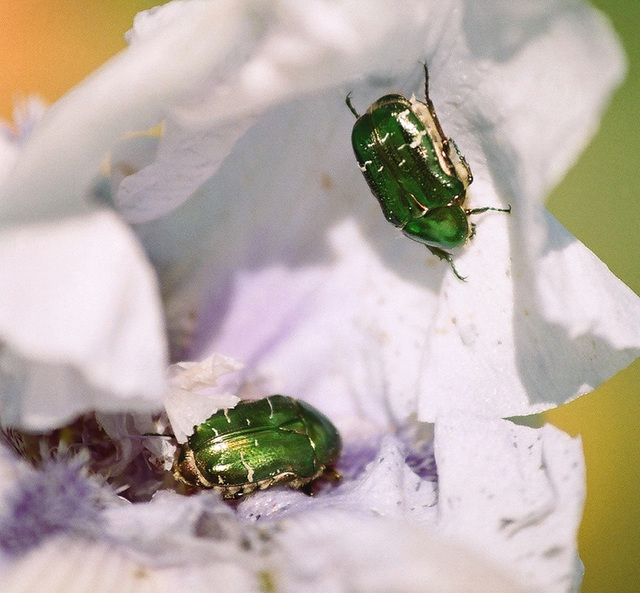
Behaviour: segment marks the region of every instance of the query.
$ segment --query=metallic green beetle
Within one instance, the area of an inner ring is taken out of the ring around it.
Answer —
[[[506,209],[487,207],[472,209],[463,209],[467,190],[473,179],[469,166],[453,140],[444,135],[429,95],[428,84],[428,71],[425,63],[425,103],[396,94],[385,95],[370,106],[361,117],[354,108],[348,95],[345,102],[357,119],[352,132],[352,142],[357,161],[372,192],[378,200],[387,220],[402,230],[404,235],[423,244],[436,256],[447,261],[458,278],[464,280],[457,272],[451,254],[444,250],[461,246],[475,235],[475,225],[468,220],[468,216],[491,210],[510,213],[510,207]]]
[[[194,427],[194,432],[182,447],[174,467],[174,478],[188,486],[218,490],[224,498],[237,498],[259,489],[264,489],[279,483],[294,488],[300,488],[319,477],[338,460],[341,449],[341,439],[337,430],[327,417],[305,402],[281,395],[273,395],[263,399],[241,401],[234,408],[219,410],[203,423]]]

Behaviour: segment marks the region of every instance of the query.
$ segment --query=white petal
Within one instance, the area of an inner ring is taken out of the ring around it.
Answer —
[[[623,74],[624,60],[619,43],[602,16],[588,9],[568,10],[561,3],[545,2],[534,5],[502,2],[470,4],[463,23],[472,49],[482,58],[469,77],[478,83],[465,114],[467,128],[451,132],[465,153],[476,176],[469,192],[472,207],[497,204],[511,204],[514,212],[508,217],[488,213],[477,219],[477,234],[455,263],[469,277],[465,286],[450,277],[445,280],[433,322],[433,331],[424,352],[418,414],[421,419],[432,421],[439,408],[476,409],[484,414],[504,416],[533,414],[570,400],[596,387],[640,355],[640,300],[539,205],[545,193],[573,161],[596,128],[602,107]],[[510,26],[501,28],[506,10]],[[476,139],[469,135],[478,129]]]
[[[168,368],[169,383],[164,402],[165,408],[175,437],[178,443],[184,443],[193,432],[193,427],[202,423],[220,409],[234,407],[240,399],[222,387],[218,388],[218,380],[220,376],[240,370],[243,365],[236,360],[216,353],[207,359],[199,362],[183,362],[172,365]]]
[[[502,191],[522,191],[526,193],[532,207],[560,180],[598,128],[600,116],[613,91],[622,80],[625,69],[625,60],[621,44],[606,17],[586,5],[568,6],[562,2],[547,0],[535,3],[510,3],[503,0],[480,4],[468,0],[466,32],[475,55],[486,58],[481,64],[487,72],[486,76],[475,76],[480,86],[470,124],[478,127],[483,124],[492,144],[485,147],[495,181]]]
[[[111,545],[82,538],[53,538],[40,547],[33,550],[13,563],[2,573],[3,593],[27,593],[44,589],[48,593],[111,593],[115,591],[143,593],[160,593],[171,590],[165,575],[155,567],[138,562]]]
[[[92,214],[72,217],[59,222],[44,222],[5,229],[0,234],[0,334],[4,345],[0,353],[2,393],[0,404],[3,423],[34,430],[48,429],[62,424],[87,411],[156,410],[161,407],[166,359],[163,322],[154,274],[130,231],[109,211],[98,211]]]
[[[285,99],[317,91],[354,77],[384,61],[388,63],[407,62],[405,50],[409,50],[422,23],[423,12],[419,6],[408,2],[400,12],[391,0],[335,2],[320,0],[305,3],[304,7],[295,2],[283,0],[279,2],[217,2],[218,11],[205,10],[206,2],[171,3],[138,16],[131,38],[133,47],[154,43],[183,26],[184,20],[197,19],[198,28],[190,34],[202,43],[202,34],[219,40],[220,46],[203,58],[202,68],[209,67],[208,78],[198,94],[169,112],[165,134],[154,163],[122,182],[116,199],[119,209],[131,222],[142,222],[158,217],[178,206],[215,172],[238,139],[253,125],[260,114]],[[172,53],[173,67],[179,68],[188,58],[178,49]],[[402,25],[403,31],[401,41],[397,35]]]
[[[491,406],[499,407],[498,400],[520,393],[528,394],[512,407],[512,414],[524,414],[545,409],[556,403],[569,400],[594,388],[640,354],[640,325],[632,320],[640,319],[640,300],[610,273],[603,264],[538,205],[543,195],[556,183],[598,127],[598,115],[624,73],[624,55],[609,23],[598,12],[586,10],[552,14],[563,10],[559,4],[554,8],[547,3],[530,6],[498,3],[492,7],[477,8],[476,45],[481,52],[506,56],[513,51],[513,40],[486,34],[487,30],[496,31],[494,13],[508,11],[510,21],[527,14],[545,32],[510,59],[494,62],[478,97],[476,122],[491,122],[484,152],[497,193],[514,205],[511,242],[514,310],[502,315],[495,314],[491,299],[480,301],[495,329],[477,328],[486,339],[478,348],[477,364],[496,369],[505,379],[491,395]],[[468,299],[448,303],[440,317],[445,323],[449,315],[459,321],[469,307]],[[439,390],[447,381],[448,367],[438,356],[430,370]],[[490,344],[500,341],[503,357],[509,359],[510,346],[515,346],[517,375],[502,372],[512,361],[499,362],[497,349]],[[479,388],[469,382],[460,389],[470,395]],[[514,328],[511,336],[499,335],[502,327]],[[493,282],[489,284],[498,291],[508,287]],[[486,238],[478,232],[478,244]],[[471,362],[461,358],[461,366]]]
[[[184,2],[184,17],[162,28],[161,34],[146,38],[115,57],[52,107],[34,131],[10,177],[1,189],[0,214],[4,223],[71,214],[84,206],[86,191],[108,149],[124,132],[149,128],[159,123],[177,103],[186,101],[213,76],[217,68],[226,67],[226,58],[244,44],[247,23],[245,3],[237,10],[238,3],[227,0],[223,2]],[[209,28],[212,22],[220,23],[219,35],[213,34]],[[64,158],[54,158],[58,153]]]
[[[639,353],[640,330],[634,321],[640,317],[640,300],[630,289],[613,276],[605,264],[592,252],[568,233],[558,222],[545,212],[544,221],[548,230],[544,242],[539,249],[538,259],[535,263],[542,312],[550,322],[564,327],[569,338],[579,340],[591,337],[594,343],[592,358],[601,355],[597,346],[628,352],[626,357],[629,364]]]
[[[576,571],[577,561],[576,538],[585,496],[585,471],[580,439],[573,439],[551,426],[535,429],[516,425],[504,420],[486,420],[452,412],[440,416],[436,422],[435,446],[439,486],[438,512],[440,527],[444,533],[475,547],[478,551],[495,562],[516,569],[535,590],[561,593],[578,590],[581,575]]]
[[[406,455],[395,438],[387,437],[382,442],[375,458],[369,463],[364,471],[352,481],[348,481],[330,493],[323,493],[314,499],[299,492],[286,489],[272,489],[256,493],[242,501],[237,510],[238,516],[247,520],[268,519],[280,519],[285,516],[297,516],[302,512],[325,510],[331,512],[338,510],[357,514],[398,518],[403,517],[425,524],[435,522],[437,511],[437,487],[435,482],[421,479],[405,462]]]
[[[443,593],[452,591],[469,593],[492,592],[514,593],[525,589],[482,558],[448,541],[439,538],[405,521],[334,512],[330,513],[310,513],[296,521],[283,521],[275,538],[277,545],[276,567],[269,572],[278,589],[287,592],[301,591],[316,592],[324,591],[341,592],[353,591],[382,592],[395,591],[405,593]]]
[[[475,272],[462,287],[452,278],[444,284],[430,342],[424,358],[424,387],[420,399],[419,418],[430,420],[437,414],[437,409],[447,407],[480,411],[484,414],[501,416],[524,415],[540,412],[570,400],[595,388],[634,360],[640,353],[640,299],[611,273],[597,257],[565,230],[545,211],[541,217],[547,229],[547,243],[542,253],[530,263],[529,256],[512,237],[513,267],[501,261],[484,270],[480,276]],[[507,240],[500,221],[487,215],[478,227],[473,250],[459,260],[473,270],[482,269],[482,259],[495,261],[495,249],[503,249]],[[514,235],[525,237],[527,231],[523,228]]]

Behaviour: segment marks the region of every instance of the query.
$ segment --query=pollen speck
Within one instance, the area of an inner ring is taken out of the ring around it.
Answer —
[[[333,187],[333,181],[331,177],[328,173],[323,173],[320,180],[322,189],[326,191],[330,191]]]

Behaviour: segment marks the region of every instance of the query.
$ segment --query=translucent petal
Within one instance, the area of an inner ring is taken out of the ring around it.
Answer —
[[[4,344],[0,352],[0,408],[4,424],[36,430],[44,430],[67,423],[79,414],[93,410],[114,411],[122,409],[146,411],[160,409],[163,392],[163,377],[166,366],[164,327],[154,274],[132,234],[111,211],[98,211],[90,215],[81,215],[58,222],[44,222],[7,228],[0,233],[0,335]]]

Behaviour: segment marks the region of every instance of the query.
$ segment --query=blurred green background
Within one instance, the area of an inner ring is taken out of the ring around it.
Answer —
[[[640,593],[640,445],[639,441],[640,403],[640,359],[595,391],[546,415],[549,421],[573,435],[582,435],[587,465],[587,498],[579,542],[581,557],[586,567],[582,593],[611,592]],[[600,130],[574,167],[552,194],[547,204],[552,213],[576,236],[601,258],[611,270],[639,295],[640,287],[640,2],[636,0],[593,0],[593,4],[609,16],[623,43],[629,62],[628,74],[603,118]]]
[[[640,447],[638,443],[638,421],[640,417],[640,360],[591,394],[546,415],[546,419],[571,434],[582,436],[587,463],[588,494],[580,537],[580,553],[586,567],[582,593],[619,592],[640,592]],[[629,72],[626,80],[615,96],[596,137],[548,201],[549,208],[562,223],[601,258],[625,282],[636,292],[640,293],[640,168],[640,0],[594,0],[594,4],[608,15],[622,40],[629,59]],[[158,2],[142,0],[18,0],[0,0],[2,27],[0,40],[0,118],[10,119],[14,98],[35,92],[52,102],[124,46],[123,34],[129,27],[136,12],[150,7]]]

